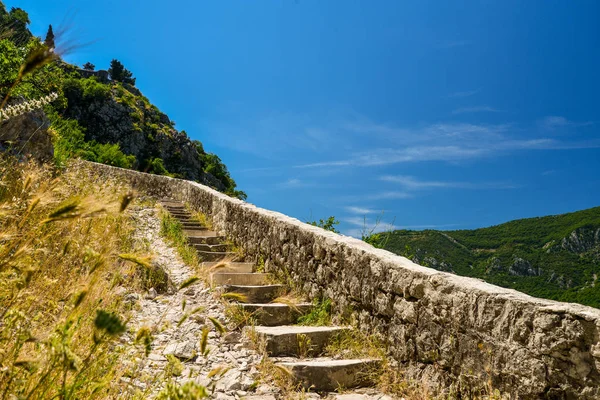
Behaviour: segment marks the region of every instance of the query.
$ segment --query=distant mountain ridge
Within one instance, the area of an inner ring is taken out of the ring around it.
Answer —
[[[575,302],[600,308],[600,212],[600,206],[580,211],[565,214],[516,220],[490,227],[471,230],[444,231],[428,230],[421,231],[399,230],[375,234],[366,239],[372,244],[409,258],[419,264],[436,269],[461,275],[479,278],[491,283],[525,292],[534,296],[563,301]]]

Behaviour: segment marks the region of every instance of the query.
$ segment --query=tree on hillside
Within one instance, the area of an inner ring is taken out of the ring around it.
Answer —
[[[95,70],[95,65],[90,62],[86,62],[83,66],[83,69],[93,71]]]
[[[340,222],[333,216],[331,216],[325,220],[321,219],[317,222],[318,221],[308,221],[307,223],[311,225],[316,226],[335,233],[340,233],[340,231],[336,229],[336,227]]]
[[[120,61],[113,59],[108,70],[112,80],[120,82],[129,84],[134,86],[136,79],[129,70],[125,69],[124,65]]]
[[[28,13],[21,9],[13,7],[7,14],[5,9],[1,10],[0,17],[0,34],[5,35],[18,46],[24,46],[31,39],[32,35],[27,26],[29,25],[30,21]]]
[[[50,49],[54,49],[55,47],[55,35],[54,35],[52,26],[50,23],[45,39],[44,44]]]

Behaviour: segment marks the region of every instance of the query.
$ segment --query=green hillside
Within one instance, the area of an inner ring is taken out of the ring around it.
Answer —
[[[205,151],[201,142],[189,138],[186,132],[175,129],[175,123],[147,99],[136,86],[136,78],[121,62],[115,59],[108,65],[96,67],[89,62],[82,66],[66,63],[60,56],[66,53],[78,50],[77,42],[73,43],[66,39],[62,29],[50,26],[44,38],[35,37],[29,30],[30,18],[25,10],[13,7],[9,11],[0,0],[0,103],[9,107],[46,98],[50,95],[57,97],[43,108],[51,126],[48,132],[53,138],[55,164],[60,167],[67,159],[77,157],[120,167],[192,180],[202,183],[235,197],[246,199],[246,194],[238,188],[226,167],[217,155]],[[8,142],[0,136],[0,150],[11,146]]]
[[[377,246],[407,257],[422,265],[460,275],[480,278],[494,284],[519,290],[534,296],[563,301],[575,302],[600,308],[600,282],[596,281],[600,274],[600,206],[590,209],[559,215],[517,220],[491,227],[472,230],[443,231],[429,230],[420,231],[400,230],[375,234],[366,240]]]

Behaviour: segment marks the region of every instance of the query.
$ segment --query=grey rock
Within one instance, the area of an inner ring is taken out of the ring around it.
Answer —
[[[15,154],[22,155],[29,155],[34,159],[41,162],[46,162],[53,159],[54,151],[51,136],[48,132],[50,122],[43,111],[40,109],[14,117],[4,121],[0,122],[0,149],[8,150],[13,149]]]
[[[156,289],[152,288],[150,288],[145,296],[146,299],[148,299],[152,300],[156,298],[158,294],[157,293]]]
[[[241,334],[238,332],[233,331],[235,332],[230,332],[224,335],[223,338],[223,342],[226,343],[230,344],[233,343],[239,343],[241,339]]]
[[[215,386],[215,390],[220,391],[227,392],[239,390],[243,389],[241,382],[241,376],[242,376],[241,372],[235,369],[232,369],[227,372],[217,381]]]
[[[168,344],[162,354],[168,355],[166,354],[171,354],[180,359],[189,360],[193,359],[196,355],[195,350],[195,346],[194,342],[190,341],[186,341],[182,342],[175,342]]]

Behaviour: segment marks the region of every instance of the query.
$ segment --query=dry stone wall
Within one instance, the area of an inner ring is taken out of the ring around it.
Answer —
[[[504,397],[530,399],[600,399],[600,310],[589,307],[534,298],[513,290],[501,288],[476,279],[462,277],[420,266],[403,257],[373,247],[356,239],[331,233],[276,212],[269,211],[227,196],[197,183],[89,163],[89,168],[98,173],[117,176],[126,180],[139,191],[158,197],[170,197],[187,202],[210,217],[215,228],[243,247],[250,259],[264,258],[267,270],[275,272],[285,271],[311,296],[327,296],[334,299],[339,311],[352,311],[357,318],[360,328],[381,337],[389,347],[393,358],[403,365],[408,377],[424,381],[464,398],[499,389]]]

